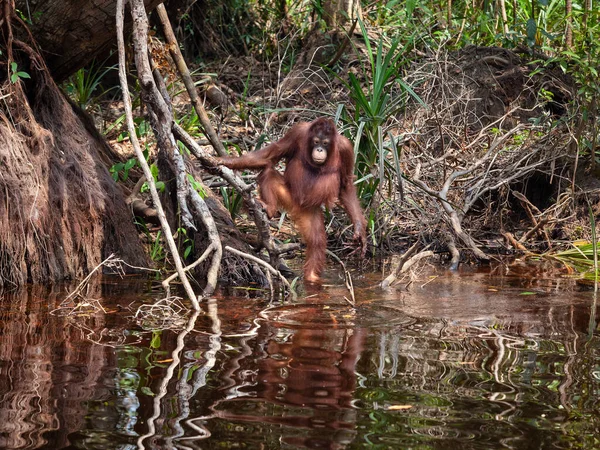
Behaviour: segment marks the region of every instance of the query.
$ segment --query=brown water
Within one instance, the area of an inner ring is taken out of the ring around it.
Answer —
[[[229,449],[322,448],[326,449],[481,448],[600,448],[600,347],[595,294],[539,266],[522,266],[456,274],[439,271],[436,277],[423,276],[409,286],[384,292],[373,286],[379,275],[355,277],[357,307],[348,305],[348,293],[339,280],[292,303],[269,302],[264,293],[231,297],[222,296],[203,304],[203,313],[183,332],[149,329],[154,324],[133,319],[133,310],[160,297],[161,292],[145,280],[110,280],[92,287],[87,297],[100,300],[105,310],[68,316],[50,312],[65,298],[65,288],[31,288],[19,293],[3,293],[0,304],[0,448],[7,449]]]

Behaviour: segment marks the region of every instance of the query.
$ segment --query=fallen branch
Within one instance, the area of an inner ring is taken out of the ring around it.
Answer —
[[[358,19],[354,19],[349,31],[346,34],[345,39],[329,62],[325,65],[331,69],[339,60],[343,55],[348,45],[350,44]]]
[[[401,257],[398,263],[394,269],[393,269],[388,277],[381,282],[380,286],[383,290],[389,288],[392,283],[396,280],[401,271],[403,266],[416,251],[420,244],[418,241],[410,247]]]

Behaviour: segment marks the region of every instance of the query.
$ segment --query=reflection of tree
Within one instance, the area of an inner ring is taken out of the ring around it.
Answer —
[[[157,441],[164,438],[167,448],[174,448],[173,443],[174,439],[183,437],[184,432],[181,422],[187,418],[190,410],[189,401],[200,387],[205,386],[207,374],[213,367],[215,363],[215,356],[221,347],[220,337],[221,333],[220,326],[220,321],[217,314],[216,301],[212,299],[207,301],[208,315],[212,321],[212,333],[209,340],[209,347],[204,353],[205,365],[199,366],[193,362],[182,365],[178,374],[177,389],[177,404],[174,410],[163,408],[162,402],[165,398],[165,406],[170,404],[172,399],[168,395],[168,387],[174,376],[175,369],[179,368],[187,336],[194,328],[201,311],[195,311],[190,317],[186,326],[177,336],[177,343],[175,348],[171,353],[172,362],[168,367],[165,375],[160,382],[158,392],[153,401],[153,414],[148,420],[147,433],[139,437],[137,443],[139,449],[144,449],[146,439],[151,443],[150,448],[157,448]],[[162,433],[157,431],[157,423],[159,431],[168,419],[168,426],[173,432],[164,437]],[[196,430],[203,434],[203,430],[196,427]],[[191,383],[187,381],[191,378]]]
[[[59,304],[59,291],[38,286],[30,288],[26,295],[24,291],[0,296],[0,448],[35,448],[47,445],[52,448],[61,448],[68,445],[68,435],[82,428],[87,409],[84,402],[96,396],[95,388],[109,359],[106,353],[106,347],[91,344],[77,328],[68,326],[69,318],[48,316],[48,306]],[[104,327],[104,314],[98,314],[88,319],[88,327]]]
[[[485,439],[489,442],[503,442],[508,435],[511,446],[520,446],[527,442],[539,448],[553,447],[561,440],[583,439],[593,447],[594,437],[600,423],[597,413],[598,359],[598,338],[595,322],[597,307],[595,303],[590,308],[570,302],[561,303],[522,303],[526,308],[513,313],[517,318],[494,319],[490,318],[450,323],[442,320],[424,319],[399,327],[379,330],[372,334],[374,341],[363,353],[358,370],[368,376],[356,394],[366,409],[374,412],[371,421],[365,420],[359,423],[373,431],[371,438],[376,443],[378,437],[404,436],[403,444],[426,441],[430,438],[459,439]],[[390,411],[401,410],[406,409],[401,415]],[[557,430],[556,423],[561,423],[561,429]]]
[[[370,442],[394,449],[435,445],[439,438],[462,449],[477,441],[481,448],[496,448],[501,441],[509,447],[568,447],[570,443],[593,449],[600,420],[597,397],[600,382],[597,307],[588,293],[540,301],[519,298],[503,318],[489,316],[464,320],[417,319],[403,316],[400,310],[364,304],[357,309],[320,304],[321,294],[300,303],[273,306],[255,316],[245,300],[223,305],[217,318],[216,299],[202,305],[206,313],[179,335],[170,330],[160,333],[161,341],[151,344],[145,333],[123,333],[127,318],[100,311],[89,317],[59,317],[46,314],[63,298],[56,292],[34,287],[27,295],[5,294],[0,301],[0,448],[30,447],[57,448],[134,448],[137,438],[148,448],[274,447],[344,448]],[[353,324],[358,311],[361,321],[377,324],[367,329]],[[98,286],[92,286],[93,297],[103,296]],[[460,291],[448,297],[456,307]],[[91,331],[93,340],[118,347],[99,345],[89,340]],[[143,345],[130,345],[132,339],[139,339]],[[478,306],[490,299],[479,296]],[[221,334],[235,329],[243,334]],[[115,308],[103,301],[107,312]],[[145,395],[151,387],[157,396]]]

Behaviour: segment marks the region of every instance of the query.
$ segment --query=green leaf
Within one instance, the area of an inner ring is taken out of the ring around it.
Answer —
[[[150,167],[152,175],[155,181],[158,180],[159,170],[156,164],[152,164]]]
[[[161,342],[161,332],[157,331],[154,331],[152,334],[152,338],[150,343],[150,347],[155,349],[160,348]]]
[[[155,395],[150,388],[146,386],[142,386],[140,389],[143,394],[147,396],[154,397]]]
[[[405,90],[422,106],[426,108],[427,108],[427,104],[423,101],[417,93],[413,90],[411,86],[402,80],[398,78],[398,82],[402,87]]]
[[[138,159],[132,158],[125,163],[124,168],[127,172],[128,171],[136,165]]]
[[[533,295],[537,295],[537,293],[536,292],[526,291],[519,294],[520,295],[524,296]]]
[[[532,43],[532,46],[535,42],[535,39],[537,30],[537,26],[536,22],[533,18],[529,18],[527,22],[526,27],[526,31],[528,40]]]

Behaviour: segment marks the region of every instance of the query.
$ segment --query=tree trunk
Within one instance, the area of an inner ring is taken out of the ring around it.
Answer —
[[[74,2],[70,0],[16,0],[20,9],[18,15],[10,2],[0,2],[0,68],[0,88],[4,95],[0,107],[0,286],[18,286],[27,282],[40,283],[68,278],[83,278],[112,252],[131,266],[141,267],[149,265],[148,257],[133,223],[133,215],[126,203],[123,194],[108,172],[107,167],[114,163],[114,152],[94,127],[92,121],[63,95],[54,80],[65,78],[116,42],[116,1]],[[221,275],[230,284],[248,284],[251,280],[265,285],[267,281],[259,266],[234,257],[223,259]],[[206,199],[214,217],[221,223],[219,230],[232,236],[229,245],[237,248],[244,245],[227,212],[213,195]],[[198,249],[205,247],[205,230],[199,228],[198,233],[190,233]],[[159,1],[144,0],[144,7],[153,6]],[[50,59],[53,74],[45,62],[43,54]],[[41,46],[35,40],[36,35],[40,36]]]
[[[323,19],[324,19],[328,29],[338,31],[345,26],[348,22],[361,17],[362,13],[359,0],[328,0],[323,2]]]
[[[566,0],[565,3],[566,26],[565,35],[565,45],[566,49],[571,49],[573,44],[572,25],[573,21],[572,14],[572,0]]]
[[[115,22],[116,0],[16,0],[16,9],[20,11],[26,20],[55,81],[60,82],[79,69],[92,61],[95,57],[104,57],[112,47],[116,46],[116,26]],[[148,12],[163,0],[143,0]]]
[[[68,102],[57,86],[23,23],[11,8],[10,2],[4,2],[0,15],[0,66],[10,68],[0,72],[0,87],[5,94],[0,109],[0,285],[15,286],[30,282],[44,282],[69,278],[82,278],[112,252],[130,264],[136,266],[148,266],[148,260],[133,223],[133,218],[122,193],[109,174],[105,164],[112,150],[82,112]],[[76,3],[80,13],[92,7],[69,1],[51,2],[29,2],[33,11],[45,4],[47,11],[62,11],[66,16]],[[66,34],[54,33],[60,35],[68,57],[64,59],[55,55],[55,63],[62,61],[57,67],[66,75],[65,67],[75,67],[77,51],[67,51]],[[85,44],[72,44],[73,48],[83,48]],[[56,31],[69,26],[56,24]],[[58,22],[58,16],[46,17]],[[56,54],[61,53],[61,48],[54,48]],[[22,4],[24,15],[29,10]],[[56,9],[61,4],[65,7]]]

